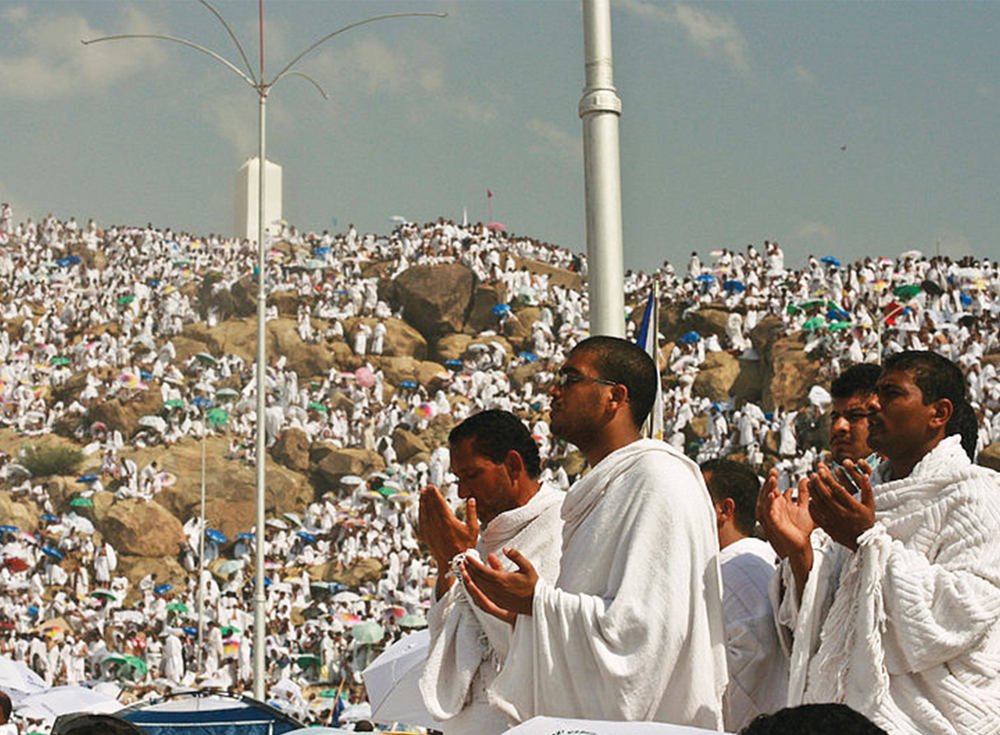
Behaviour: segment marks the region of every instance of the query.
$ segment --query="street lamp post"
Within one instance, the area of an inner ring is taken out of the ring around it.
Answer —
[[[446,17],[447,13],[409,12],[378,15],[346,25],[328,34],[305,49],[289,63],[269,82],[264,79],[262,47],[260,75],[256,74],[239,40],[221,14],[205,0],[199,0],[223,25],[236,46],[247,69],[246,73],[216,52],[186,39],[160,34],[122,34],[80,41],[85,45],[105,41],[131,39],[151,39],[175,42],[205,53],[234,72],[257,93],[259,100],[257,276],[258,282],[257,302],[256,405],[256,468],[254,628],[254,697],[259,700],[265,699],[265,637],[266,633],[264,575],[264,535],[266,488],[266,423],[265,419],[266,365],[265,322],[266,316],[266,236],[264,208],[265,186],[266,99],[271,88],[287,76],[299,76],[311,83],[326,100],[329,96],[313,78],[292,68],[305,56],[334,37],[365,24],[388,19],[410,17]],[[261,1],[261,46],[263,46],[262,5]]]

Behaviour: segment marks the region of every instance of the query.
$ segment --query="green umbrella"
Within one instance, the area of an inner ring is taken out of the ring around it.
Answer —
[[[54,365],[69,365],[71,362],[70,358],[59,356],[53,358],[49,361]]]
[[[90,597],[101,599],[105,599],[112,600],[116,599],[115,595],[110,590],[102,589],[97,589],[90,593]]]
[[[78,497],[70,500],[70,505],[76,507],[94,507],[94,502],[90,498]]]
[[[353,626],[350,631],[351,637],[356,641],[363,644],[374,644],[380,642],[384,636],[384,629],[377,623],[373,621],[366,621]]]
[[[186,406],[185,400],[180,399],[170,399],[165,401],[163,405],[170,408],[182,408]]]
[[[239,395],[238,391],[231,388],[221,388],[216,393],[216,397],[221,398],[228,398],[235,397]]]
[[[377,489],[376,493],[377,492],[384,497],[388,497],[397,494],[399,491],[396,489],[388,486],[384,486]]]
[[[133,673],[133,678],[139,678],[145,675],[148,671],[148,667],[144,660],[133,655],[124,655],[124,663],[130,667]]]
[[[307,668],[311,666],[318,666],[321,664],[321,660],[318,656],[311,654],[302,654],[296,660],[297,664],[302,668]]]
[[[217,425],[225,424],[228,420],[229,416],[225,410],[220,408],[211,408],[206,414],[206,418],[209,423]]]
[[[209,365],[213,365],[217,362],[215,358],[210,353],[204,352],[198,352],[195,356],[198,360],[204,363]]]
[[[127,295],[118,298],[117,301],[119,304],[126,305],[131,303],[135,299],[135,295]]]
[[[402,628],[418,629],[427,627],[428,624],[426,619],[422,615],[416,614],[408,614],[399,620],[398,626]]]
[[[820,316],[816,316],[807,320],[802,326],[802,330],[812,330],[823,329],[827,327],[827,323],[824,317]]]
[[[231,626],[226,626],[221,629],[222,636],[226,638],[230,637],[235,633],[242,632],[238,628]]]
[[[339,690],[330,688],[332,689],[325,689],[319,692],[318,696],[322,698],[336,698],[339,694]]]
[[[324,413],[328,413],[328,409],[322,404],[315,401],[313,401],[308,404],[307,408],[314,410]]]
[[[850,322],[846,321],[838,321],[828,326],[829,331],[836,331],[848,329],[854,325]]]
[[[910,284],[908,285],[903,285],[896,288],[893,292],[897,297],[904,299],[912,299],[923,290],[920,285]]]
[[[171,611],[188,612],[188,607],[184,603],[180,602],[171,602],[166,605],[165,610]]]

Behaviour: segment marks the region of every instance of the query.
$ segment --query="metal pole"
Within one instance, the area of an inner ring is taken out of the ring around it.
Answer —
[[[196,665],[197,673],[202,673],[203,647],[204,595],[204,583],[203,574],[204,568],[206,517],[205,513],[206,497],[206,424],[205,411],[203,407],[202,412],[202,436],[200,520],[199,564],[198,577],[198,629]]]
[[[586,84],[579,108],[583,129],[590,326],[591,333],[624,337],[624,280],[620,169],[619,160],[619,118],[621,114],[621,101],[613,84],[610,8],[608,0],[582,0],[584,24],[584,43]]]
[[[256,467],[255,576],[254,599],[253,678],[254,699],[265,701],[265,673],[266,601],[264,576],[266,477],[266,417],[266,347],[265,338],[266,316],[266,286],[265,282],[266,262],[265,194],[265,144],[267,87],[261,80],[259,92],[258,209],[258,265],[256,391]]]

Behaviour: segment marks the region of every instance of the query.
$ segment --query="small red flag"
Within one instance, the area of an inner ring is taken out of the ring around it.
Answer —
[[[487,189],[487,194],[488,198],[492,198],[493,194],[491,190],[489,189]]]

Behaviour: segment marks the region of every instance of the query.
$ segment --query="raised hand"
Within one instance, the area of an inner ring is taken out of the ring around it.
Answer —
[[[431,484],[421,490],[419,506],[419,538],[428,547],[440,571],[445,570],[455,555],[474,547],[478,541],[480,530],[474,499],[467,500],[466,523],[456,517],[438,489]]]
[[[835,475],[825,464],[820,464],[816,473],[809,477],[811,496],[810,512],[814,521],[835,541],[853,550],[857,550],[857,538],[874,525],[875,515],[874,494],[870,483],[871,467],[864,460],[856,464],[851,460],[845,460],[842,468],[838,468]],[[860,490],[860,502],[854,498],[850,489],[852,485]]]
[[[476,605],[492,615],[513,625],[518,614],[531,615],[534,591],[538,579],[538,575],[532,564],[519,552],[511,548],[507,547],[502,550],[506,557],[515,563],[517,570],[510,572],[504,571],[496,555],[490,554],[487,559],[488,565],[484,565],[469,557],[465,558],[462,564],[462,578],[469,596]]]
[[[810,513],[810,489],[806,480],[799,484],[797,499],[793,497],[791,488],[782,494],[778,489],[778,471],[773,469],[759,492],[756,509],[756,516],[773,548],[782,559],[809,546],[809,537],[815,525]]]

